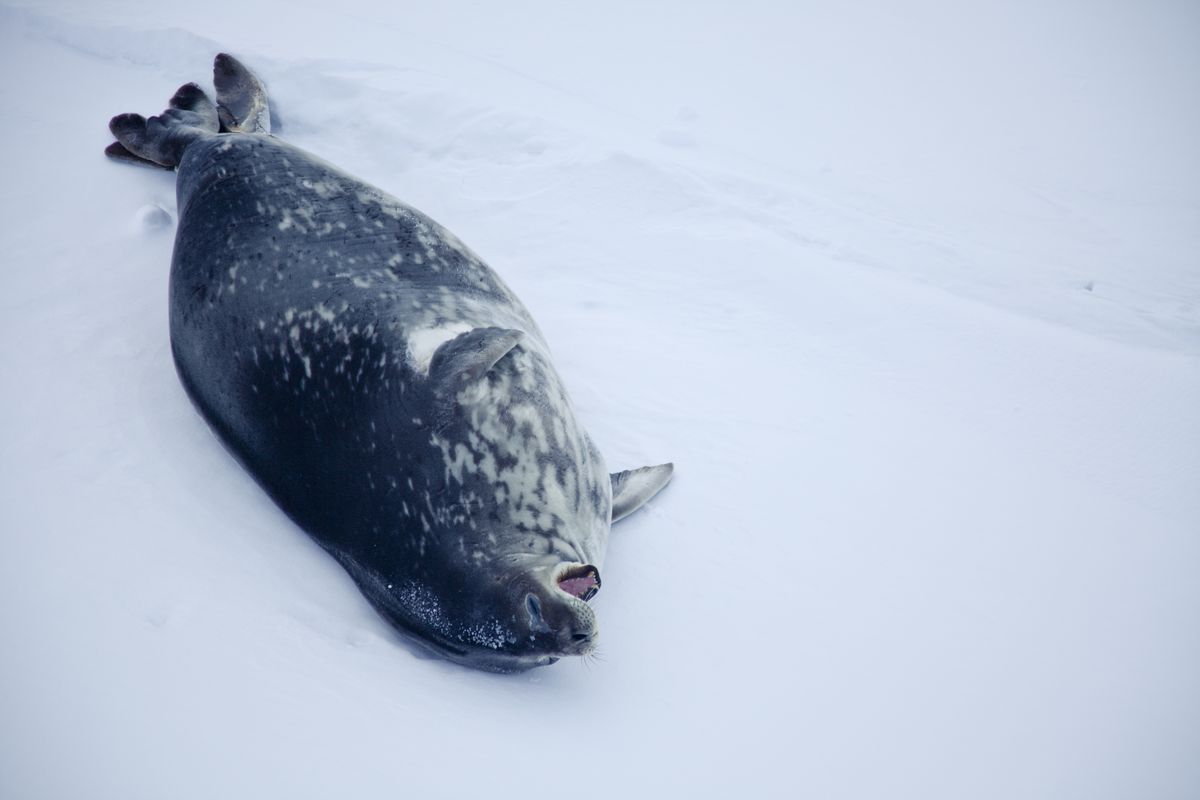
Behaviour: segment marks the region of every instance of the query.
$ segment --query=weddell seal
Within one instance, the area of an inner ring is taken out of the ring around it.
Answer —
[[[498,276],[450,232],[420,212],[270,134],[270,116],[263,84],[238,61],[222,53],[215,62],[216,105],[195,83],[182,86],[157,118],[122,113],[109,126],[117,140],[105,152],[115,158],[177,169],[178,224],[170,274],[170,341],[179,377],[192,401],[217,434],[282,509],[342,564],[381,615],[404,634],[451,661],[491,671],[520,671],[593,650],[599,630],[588,600],[597,592],[611,523],[635,511],[669,481],[673,467],[668,464],[609,474],[597,449],[579,423],[542,335],[528,312]]]

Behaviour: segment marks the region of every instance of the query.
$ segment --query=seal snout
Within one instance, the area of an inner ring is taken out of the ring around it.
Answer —
[[[590,608],[584,607],[581,613],[574,614],[555,634],[556,644],[561,653],[573,655],[586,655],[595,649],[598,631],[594,615],[591,612]]]
[[[595,647],[598,631],[592,610],[584,604],[597,593],[601,585],[601,581],[598,569],[591,564],[577,564],[567,568],[557,575],[556,583],[559,590],[574,599],[566,601],[571,611],[570,620],[557,631],[558,645],[563,652],[584,655],[592,651]]]

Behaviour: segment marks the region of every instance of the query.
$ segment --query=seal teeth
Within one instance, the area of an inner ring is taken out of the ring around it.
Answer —
[[[583,565],[566,570],[558,579],[558,587],[565,592],[586,602],[596,594],[601,585],[598,569],[591,565]]]

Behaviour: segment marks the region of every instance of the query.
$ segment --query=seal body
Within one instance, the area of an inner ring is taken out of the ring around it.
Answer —
[[[542,336],[527,310],[494,272],[452,234],[421,212],[264,131],[265,97],[257,105],[255,133],[238,132],[235,119],[218,128],[215,115],[183,87],[171,104],[179,113],[145,121],[140,140],[114,119],[113,130],[131,155],[176,165],[179,220],[170,275],[170,338],[176,366],[187,393],[215,431],[282,509],[344,566],[373,605],[397,628],[446,658],[484,669],[513,672],[592,650],[599,632],[587,600],[597,591],[611,523],[648,497],[642,471],[610,476],[599,452],[578,421]]]

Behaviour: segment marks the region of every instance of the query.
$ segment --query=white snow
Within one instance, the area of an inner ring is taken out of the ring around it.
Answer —
[[[6,2],[0,9],[4,165],[0,182],[0,421],[0,796],[7,798],[611,797],[1192,798],[1200,795],[1200,47],[1200,8],[1188,3],[636,3],[133,0]],[[223,449],[189,404],[171,367],[165,291],[175,218],[174,175],[105,161],[106,120],[118,112],[156,113],[182,82],[209,83],[217,51],[235,52],[266,79],[283,137],[387,190],[442,222],[492,265],[533,311],[585,423],[614,470],[674,460],[674,485],[615,529],[598,597],[602,661],[566,662],[518,676],[489,676],[423,657],[389,631],[339,568],[285,518]]]

